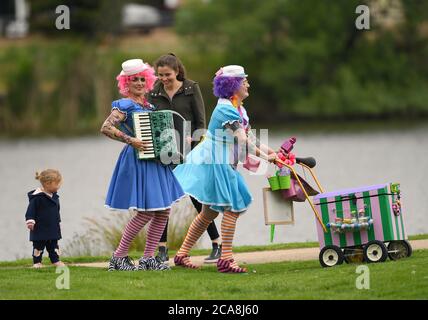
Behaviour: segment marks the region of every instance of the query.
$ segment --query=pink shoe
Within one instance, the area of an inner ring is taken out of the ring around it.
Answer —
[[[43,268],[43,267],[42,263],[35,263],[37,264],[33,264],[33,268],[39,269],[37,268]]]
[[[59,262],[53,263],[54,266],[59,267],[63,267],[66,265],[61,261],[57,261]]]
[[[247,273],[247,269],[246,268],[242,268],[236,265],[234,259],[227,260],[223,259],[219,259],[217,263],[217,268],[219,272],[224,273]]]

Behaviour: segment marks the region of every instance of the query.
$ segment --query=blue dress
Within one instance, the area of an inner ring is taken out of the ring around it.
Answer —
[[[112,176],[105,203],[107,208],[121,210],[155,211],[169,209],[174,202],[177,201],[185,195],[179,183],[175,177],[170,166],[162,164],[159,160],[138,160],[135,149],[131,145],[126,145],[121,152],[118,159]],[[130,136],[136,136],[127,129],[133,130],[132,117],[132,112],[152,112],[155,108],[152,104],[144,108],[130,99],[121,99],[112,102],[112,110],[116,109],[127,115],[125,121],[126,125],[121,124],[121,130]]]
[[[249,190],[242,176],[234,167],[234,138],[230,130],[225,130],[225,124],[236,122],[242,123],[242,120],[236,108],[226,99],[220,99],[212,114],[204,140],[197,145],[187,156],[185,162],[174,169],[174,173],[185,192],[204,204],[209,205],[211,209],[219,212],[230,211],[238,213],[243,212],[247,209],[252,200]]]

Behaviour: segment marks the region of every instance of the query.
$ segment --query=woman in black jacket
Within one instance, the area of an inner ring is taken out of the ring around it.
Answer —
[[[169,53],[160,57],[154,64],[155,71],[158,77],[153,89],[148,96],[148,101],[157,107],[157,110],[172,110],[177,112],[182,115],[190,126],[190,130],[188,133],[184,132],[182,121],[175,121],[174,124],[176,129],[180,135],[180,153],[185,154],[186,149],[190,150],[198,143],[200,138],[205,132],[205,110],[204,103],[198,83],[186,78],[185,68],[180,59],[173,54]],[[214,221],[209,226],[207,230],[212,242],[212,252],[205,260],[206,263],[216,263],[221,254],[221,250],[220,237]],[[164,261],[168,261],[167,236],[167,224],[159,244],[159,252],[158,256]],[[202,209],[202,204],[195,199],[191,197],[192,203],[199,214]]]

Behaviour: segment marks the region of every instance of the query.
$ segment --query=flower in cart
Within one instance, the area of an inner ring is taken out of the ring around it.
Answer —
[[[296,158],[294,154],[290,152],[290,153],[287,154],[287,156],[284,156],[281,152],[280,155],[282,156],[279,156],[282,161],[286,164],[290,166],[294,165],[296,162]],[[277,165],[281,168],[282,166]]]
[[[294,154],[290,152],[289,154],[288,152],[287,158],[285,162],[289,165],[290,165],[290,166],[295,164],[296,162],[296,158]]]
[[[286,155],[285,156],[282,152],[278,152],[277,155],[277,156],[281,161],[290,166],[294,165],[296,162],[296,158],[294,154],[290,152]],[[277,166],[280,168],[284,167],[283,166],[283,164],[279,163],[277,163]]]
[[[282,152],[278,152],[277,155],[278,158],[282,161],[286,163],[287,158]],[[279,168],[282,168],[283,166],[284,165],[280,163],[276,163]]]

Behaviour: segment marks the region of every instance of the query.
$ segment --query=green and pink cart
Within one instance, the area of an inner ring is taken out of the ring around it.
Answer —
[[[313,166],[309,166],[303,161],[296,162],[309,171],[321,192],[314,196],[312,201],[310,197],[311,193],[305,188],[308,184],[299,177],[293,167],[280,162],[289,168],[297,184],[310,204],[316,218],[318,239],[320,247],[319,262],[324,267],[330,267],[347,262],[384,262],[388,257],[392,260],[397,260],[412,255],[412,249],[406,233],[401,203],[400,185],[396,183],[387,183],[350,189],[339,190],[325,193],[312,169],[315,162],[312,157]]]

